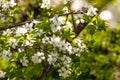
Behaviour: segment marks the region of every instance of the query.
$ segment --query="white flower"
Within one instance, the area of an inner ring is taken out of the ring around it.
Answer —
[[[44,35],[44,33],[43,29],[40,29],[39,32],[37,28],[36,27],[37,34],[35,35],[40,37],[43,33]]]
[[[33,45],[35,42],[35,40],[25,40],[25,46],[33,46]]]
[[[7,72],[3,72],[1,69],[0,72],[0,78],[4,78],[6,73]]]
[[[87,51],[87,47],[86,46],[82,41],[83,40],[77,39],[74,40],[74,41],[77,45],[79,49],[79,52]],[[78,50],[78,49],[77,48],[77,50]],[[75,50],[74,49],[74,51],[75,51]]]
[[[20,36],[25,34],[26,32],[27,34],[27,28],[23,27],[18,27],[16,31],[16,36]]]
[[[15,38],[10,38],[8,42],[8,44],[14,48],[17,46],[18,42]]]
[[[12,34],[12,30],[10,29],[5,30],[2,34],[3,36]]]
[[[89,16],[93,16],[97,15],[97,13],[98,9],[93,7],[94,6],[89,5],[91,6],[88,6],[88,9],[86,14]]]
[[[72,50],[72,45],[68,42],[65,43],[65,48],[71,56],[72,53],[73,55]]]
[[[2,5],[2,9],[3,11],[8,9],[9,7],[9,2],[7,2]]]
[[[3,15],[0,19],[2,22],[6,22],[6,17],[4,16]]]
[[[48,57],[47,62],[48,60],[49,64],[53,64],[54,66],[54,64],[57,60],[58,58],[58,54],[55,52],[56,53],[52,52],[48,55]]]
[[[72,47],[70,43],[66,42],[64,41],[66,40],[60,40],[62,39],[58,36],[53,35],[53,38],[52,36],[50,40],[51,44],[55,47],[58,47],[59,49],[59,51],[68,51],[70,55],[71,53],[72,55]]]
[[[14,0],[10,0],[9,2],[9,6],[12,7],[16,6],[16,4]]]
[[[54,33],[60,30],[62,28],[60,26],[56,26],[53,24],[51,24],[51,31]]]
[[[33,63],[41,63],[43,59],[44,61],[45,57],[43,52],[42,52],[38,52],[32,56],[32,59]]]
[[[34,20],[33,19],[32,23],[37,24],[41,22],[42,21]]]
[[[9,0],[11,1],[7,1],[6,3],[3,3],[2,8],[3,12],[4,11],[10,8],[11,7],[17,6],[16,5],[16,4],[14,0]]]
[[[33,46],[33,43],[35,43],[35,39],[34,41],[35,37],[34,39],[33,36],[28,35],[27,34],[26,39],[24,42],[25,46]]]
[[[62,40],[59,44],[58,46],[60,51],[66,51],[66,44],[65,40]]]
[[[3,0],[0,0],[0,7],[3,3]]]
[[[73,49],[73,53],[77,53],[75,55],[79,57],[80,57],[80,53],[78,52],[80,52],[80,48],[77,48],[73,47],[72,51]]]
[[[72,50],[72,46],[70,45],[66,47],[66,48],[70,55],[73,54]]]
[[[27,31],[31,32],[32,30],[33,32],[33,22],[29,23],[26,23],[26,24],[22,26],[27,29]]]
[[[54,15],[56,16],[50,19],[53,23],[55,26],[60,26],[62,21],[62,17],[58,17],[58,15]]]
[[[60,44],[61,39],[58,35],[57,38],[54,34],[52,38],[51,36],[51,42],[52,42],[54,46],[59,46]]]
[[[23,52],[24,50],[25,49],[18,48],[18,52]]]
[[[60,40],[62,39],[58,36],[53,35],[50,40],[52,45],[55,47],[58,47],[60,51],[65,51],[66,49],[66,45],[65,40]]]
[[[42,43],[49,43],[50,39],[49,41],[49,37],[45,36],[46,37],[42,38]]]
[[[81,52],[86,49],[87,49],[86,45],[81,41],[83,40],[78,39],[74,39],[74,41],[78,46]]]
[[[33,23],[26,23],[24,26],[23,24],[21,28],[20,25],[16,30],[16,36],[20,36],[25,34],[25,33],[33,31],[33,30],[32,26],[33,28]]]
[[[60,31],[61,27],[60,25],[61,25],[63,21],[62,22],[62,17],[60,18],[57,16],[54,17],[50,19],[52,23],[50,26],[51,27],[51,31],[54,33],[58,31]]]
[[[2,58],[6,59],[4,60],[9,60],[11,55],[13,54],[9,51],[11,50],[3,50],[2,54]]]
[[[26,56],[24,56],[21,60],[20,58],[20,62],[21,62],[23,66],[28,66],[28,62],[30,61],[28,61]]]
[[[61,77],[65,78],[69,77],[70,73],[70,71],[68,71],[65,67],[61,67],[61,69],[58,69],[59,75],[59,76],[63,76]]]
[[[69,11],[68,7],[64,7],[62,10],[65,14],[68,13],[69,13]]]
[[[72,60],[71,58],[65,55],[64,54],[62,58],[61,59],[61,60],[64,66],[69,67]]]
[[[68,29],[72,30],[72,23],[67,21],[65,26],[62,27],[65,28],[70,28]]]
[[[85,20],[84,19],[80,19],[81,24],[82,23],[85,23]]]
[[[42,0],[42,3],[41,8],[45,8],[49,9],[51,5],[50,4],[51,1],[49,0]]]

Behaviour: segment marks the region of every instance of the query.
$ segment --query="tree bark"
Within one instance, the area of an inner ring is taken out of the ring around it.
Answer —
[[[35,80],[44,80],[45,76],[47,76],[47,75],[50,70],[52,66],[53,65],[49,65],[48,61],[45,65],[44,69],[41,75],[36,78]]]
[[[79,22],[79,24],[75,27],[74,28],[73,33],[74,31],[77,36],[81,33],[81,32],[86,26],[88,23],[83,23]]]

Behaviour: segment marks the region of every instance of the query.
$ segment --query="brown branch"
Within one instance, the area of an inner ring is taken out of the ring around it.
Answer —
[[[44,80],[45,77],[48,73],[52,66],[53,65],[49,65],[48,61],[45,65],[44,69],[41,75],[36,78],[35,80]]]
[[[86,26],[88,23],[83,23],[79,22],[79,23],[76,27],[75,26],[73,31],[76,35],[76,38]]]
[[[15,23],[9,26],[0,27],[0,31],[13,28],[23,25],[25,25],[27,23],[31,23],[33,21],[25,21],[27,22]]]
[[[76,27],[75,26],[73,31],[76,35],[76,37],[80,34],[83,29],[89,24],[89,22],[85,22],[83,23],[80,21],[78,25]],[[95,16],[90,17],[93,18]]]
[[[19,23],[13,23],[12,25],[8,26],[6,26],[0,27],[0,31],[13,28],[23,25],[27,24],[25,23],[30,23],[34,20],[30,20],[28,21],[27,21]],[[73,14],[78,14],[82,13],[80,14],[84,13],[82,11],[78,11],[76,12],[72,12],[64,14],[58,15],[61,16],[67,16]],[[50,16],[47,18],[51,18],[55,16]],[[39,21],[43,20],[44,19],[40,19]]]
[[[81,10],[80,10],[76,12],[71,12],[59,15],[60,16],[64,16],[74,14],[81,14],[85,13]]]

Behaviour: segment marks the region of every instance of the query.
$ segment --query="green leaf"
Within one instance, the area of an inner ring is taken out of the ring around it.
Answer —
[[[95,25],[88,25],[87,28],[87,32],[92,35],[95,33],[96,29]]]

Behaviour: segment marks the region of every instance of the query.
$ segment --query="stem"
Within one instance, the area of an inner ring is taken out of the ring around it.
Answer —
[[[27,23],[31,23],[33,21],[25,21],[27,22],[16,23],[9,26],[0,27],[0,31],[13,28],[16,27],[23,25],[25,25]]]
[[[75,21],[74,16],[75,15],[71,14],[73,26],[75,28],[76,25]]]
[[[35,80],[44,80],[45,76],[47,76],[47,75],[50,70],[52,66],[53,65],[49,65],[48,61],[45,65],[44,69],[41,75],[36,78]]]

